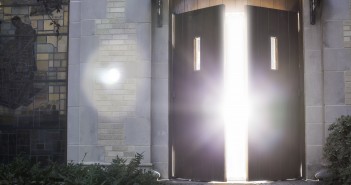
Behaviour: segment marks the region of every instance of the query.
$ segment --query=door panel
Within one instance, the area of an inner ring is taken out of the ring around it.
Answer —
[[[291,12],[248,6],[248,35],[249,41],[248,45],[249,79],[249,90],[253,109],[249,124],[249,180],[278,180],[296,178],[300,177],[300,171],[301,159],[300,155],[299,114],[299,89],[298,46],[297,13]],[[277,39],[277,48],[278,70],[271,70],[271,36]]]
[[[172,74],[171,127],[172,163],[172,173],[175,177],[195,180],[208,181],[217,180],[224,181],[224,125],[218,113],[222,89],[223,75],[223,20],[224,6],[216,6],[180,14],[175,16],[175,41],[173,51]],[[200,70],[194,70],[194,38],[200,38]]]

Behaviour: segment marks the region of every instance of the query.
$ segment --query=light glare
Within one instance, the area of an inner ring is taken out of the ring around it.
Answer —
[[[111,69],[101,75],[101,79],[104,84],[110,85],[114,84],[118,82],[120,78],[120,74],[118,70],[116,69]]]
[[[234,181],[243,181],[247,180],[248,132],[248,91],[247,70],[246,49],[245,18],[244,13],[226,13],[225,32],[225,75],[224,98],[224,118],[226,130],[226,172],[227,180]]]

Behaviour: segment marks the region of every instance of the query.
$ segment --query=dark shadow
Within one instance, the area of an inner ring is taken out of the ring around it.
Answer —
[[[18,16],[14,16],[11,20],[11,22],[16,29],[15,32],[14,39],[10,39],[2,45],[3,50],[0,50],[0,105],[7,107],[11,109],[15,109],[22,105],[29,105],[32,101],[31,99],[34,95],[37,90],[33,86],[34,74],[36,70],[35,53],[35,49],[36,33],[32,26],[24,23],[22,21]]]

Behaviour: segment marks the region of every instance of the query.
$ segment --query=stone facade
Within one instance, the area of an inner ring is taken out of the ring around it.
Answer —
[[[303,6],[304,14],[303,18],[304,26],[304,51],[305,73],[305,104],[306,108],[305,113],[306,135],[306,154],[307,178],[313,178],[315,173],[324,163],[322,156],[323,145],[328,134],[328,127],[341,115],[351,114],[351,107],[346,104],[345,93],[346,92],[344,80],[344,71],[350,70],[351,51],[347,46],[348,33],[345,26],[350,18],[350,0],[345,0],[337,1],[327,0],[322,3],[322,15],[317,16],[317,20],[316,25],[309,25],[309,5],[308,1],[303,1]]]
[[[347,105],[351,105],[351,71],[349,70],[350,71],[345,71],[344,75],[345,89],[345,104]]]
[[[151,127],[150,123],[151,75],[151,1],[120,0],[88,1],[78,1],[72,0],[71,5],[72,14],[71,19],[70,45],[71,49],[70,57],[69,84],[70,89],[68,108],[70,112],[68,118],[68,160],[79,161],[86,155],[86,162],[111,162],[117,155],[126,158],[134,157],[136,152],[144,154],[143,164],[150,166]],[[107,84],[101,80],[101,77],[113,68],[120,75],[120,79],[114,84]]]
[[[169,128],[168,130],[169,113],[169,57],[168,53],[169,49],[169,0],[163,2],[163,18],[162,27],[157,27],[157,18],[155,6],[152,6],[152,48],[151,79],[151,143],[151,160],[155,169],[160,172],[163,178],[168,178],[169,161],[169,157],[168,153],[169,149]]]
[[[351,21],[344,21],[343,24],[344,24],[343,27],[344,43],[344,47],[347,48],[351,48]]]
[[[68,109],[68,160],[79,161],[85,156],[86,162],[110,162],[115,155],[126,157],[132,157],[135,152],[144,152],[144,165],[152,165],[157,170],[161,172],[163,178],[167,178],[169,162],[168,154],[169,62],[168,57],[169,43],[169,8],[168,1],[163,0],[163,27],[157,27],[156,14],[151,0],[71,0],[69,50]],[[323,1],[322,15],[317,16],[317,21],[315,25],[309,25],[309,1],[304,0],[302,9],[303,53],[304,63],[305,127],[306,178],[313,178],[316,171],[323,165],[322,154],[323,145],[328,134],[327,128],[339,116],[345,114],[351,114],[349,71],[351,67],[350,33],[350,0],[327,0]],[[235,1],[199,0],[181,4],[175,12],[181,12],[224,3],[233,9],[242,9],[244,3],[280,9],[296,10],[288,1],[271,0],[245,1]],[[115,85],[106,85],[100,81],[99,75],[111,69],[117,69],[120,73],[120,79]]]

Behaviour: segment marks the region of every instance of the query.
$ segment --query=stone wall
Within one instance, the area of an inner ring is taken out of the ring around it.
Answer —
[[[350,20],[350,0],[344,0],[336,1],[330,0],[324,0],[322,7],[321,16],[317,16],[317,20],[316,25],[309,25],[309,1],[303,1],[304,17],[304,49],[305,71],[305,102],[306,110],[305,114],[306,130],[306,152],[307,178],[313,178],[316,171],[323,165],[322,152],[323,145],[328,134],[328,126],[335,121],[340,115],[351,114],[351,106],[345,104],[345,94],[344,71],[350,70],[351,64],[351,50],[347,46],[345,39],[347,39],[347,30],[344,30],[344,24]]]
[[[69,52],[68,133],[68,160],[79,161],[85,156],[86,162],[109,162],[116,155],[129,158],[134,155],[134,152],[144,152],[145,158],[144,163],[149,165],[153,164],[156,169],[162,173],[163,177],[168,177],[168,86],[169,82],[168,65],[168,1],[164,1],[163,27],[156,27],[156,15],[151,16],[152,5],[150,0],[71,0]],[[337,1],[329,0],[323,1],[322,17],[317,17],[316,25],[309,25],[309,1],[305,0],[303,5],[304,59],[306,146],[306,156],[307,178],[313,178],[315,172],[322,166],[322,148],[328,133],[327,128],[339,115],[351,113],[351,106],[347,105],[349,88],[348,76],[351,65],[351,51],[348,45],[348,24],[350,20],[350,0],[344,0]],[[181,7],[178,12],[224,3],[232,7],[242,7],[242,4],[229,4],[233,1],[203,0],[199,1],[173,1]],[[106,85],[100,81],[99,74],[105,74],[110,69],[115,69],[120,72],[120,79],[115,85]],[[277,9],[289,9],[289,1],[270,1],[245,1],[249,3],[254,3],[267,7],[283,7]]]
[[[68,110],[68,160],[79,161],[86,155],[85,162],[111,162],[117,155],[126,158],[132,158],[136,152],[144,154],[143,165],[151,165],[150,147],[151,143],[150,102],[151,94],[151,1],[147,0],[103,0],[99,1],[91,0],[85,1],[71,0],[70,34],[69,77]],[[120,76],[116,82],[104,81],[102,77],[111,74],[106,76],[112,78]]]
[[[169,157],[168,153],[169,149],[169,130],[168,126],[169,112],[169,54],[168,56],[169,48],[169,0],[163,0],[163,17],[162,27],[157,27],[157,18],[155,4],[153,4],[152,15],[152,46],[151,81],[151,121],[152,125],[151,130],[151,142],[152,146],[151,155],[152,162],[154,169],[160,172],[162,178],[168,178]]]

